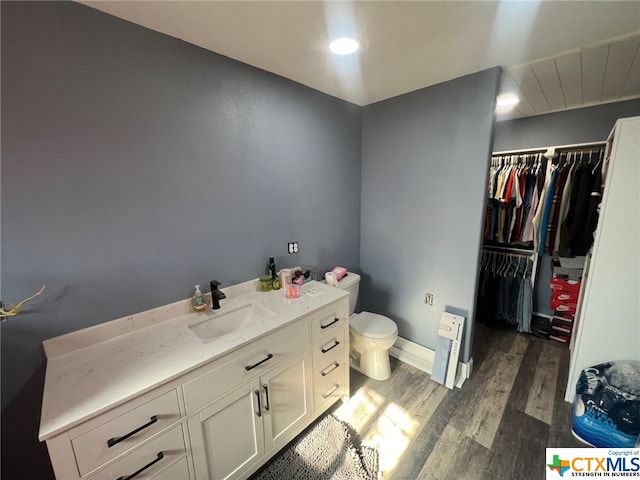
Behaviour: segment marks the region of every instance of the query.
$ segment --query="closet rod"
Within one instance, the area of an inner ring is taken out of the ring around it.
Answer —
[[[483,245],[483,250],[490,251],[502,252],[507,253],[520,253],[528,255],[533,255],[535,252],[531,249],[512,247],[505,247],[497,246]]]
[[[514,155],[522,153],[544,153],[550,149],[561,150],[568,150],[580,148],[598,147],[599,146],[603,147],[606,146],[606,141],[602,141],[600,142],[592,142],[580,144],[565,145],[535,148],[527,149],[513,150],[494,152],[493,151],[492,156],[509,155]]]

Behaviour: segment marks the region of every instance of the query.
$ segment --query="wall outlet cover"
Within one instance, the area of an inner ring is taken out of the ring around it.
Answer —
[[[434,299],[434,295],[430,293],[426,293],[425,296],[425,303],[432,306],[433,304]]]

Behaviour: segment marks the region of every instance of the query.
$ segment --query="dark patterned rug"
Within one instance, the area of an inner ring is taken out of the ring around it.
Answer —
[[[319,420],[298,438],[286,447],[258,472],[251,478],[255,480],[375,480],[379,479],[378,453],[376,449],[365,446],[361,446],[357,432],[348,424],[331,415],[326,415]]]

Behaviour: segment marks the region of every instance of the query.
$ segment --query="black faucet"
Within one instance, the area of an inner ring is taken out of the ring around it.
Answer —
[[[227,298],[224,293],[217,288],[222,283],[216,280],[212,280],[210,283],[211,291],[212,309],[216,310],[221,308],[220,305],[220,300]]]

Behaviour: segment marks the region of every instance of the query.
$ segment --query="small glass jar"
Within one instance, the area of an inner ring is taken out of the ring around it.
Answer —
[[[301,297],[300,296],[300,286],[296,284],[291,284],[286,287],[285,292],[285,297],[289,299],[293,299]]]
[[[273,280],[271,276],[272,275],[264,275],[260,277],[259,281],[260,287],[260,291],[264,292],[268,292],[272,290],[273,284]]]

